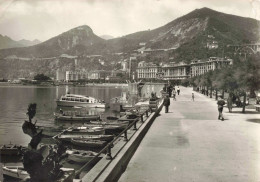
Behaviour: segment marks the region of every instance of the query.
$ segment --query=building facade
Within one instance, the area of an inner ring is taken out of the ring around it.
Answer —
[[[155,65],[157,64],[149,63],[144,62],[146,61],[142,61],[138,63],[138,66],[136,70],[137,72],[137,78],[140,79],[153,79],[157,78],[157,73],[160,72],[161,72],[161,66]]]
[[[67,82],[72,81],[77,81],[79,80],[88,79],[88,77],[86,73],[85,72],[71,71],[66,71],[66,80]]]
[[[183,62],[176,64],[177,63],[165,64],[167,65],[162,65],[162,70],[164,77],[163,75],[164,80],[176,80],[185,79],[189,77],[189,71],[190,67],[189,65],[184,63],[185,62]]]
[[[225,66],[233,64],[233,61],[231,59],[227,59],[214,57],[211,57],[207,60],[200,60],[192,61],[190,65],[190,76],[192,77],[204,74],[212,70],[219,69]]]
[[[233,64],[233,61],[230,59],[226,59],[214,57],[210,57],[210,58],[204,61],[205,60],[199,60],[193,61],[189,64],[187,64],[183,62],[177,63],[173,63],[161,65],[157,65],[152,63],[147,63],[144,61],[139,62],[137,69],[137,73],[138,79],[153,79],[174,80],[179,80],[204,74],[205,73],[211,70],[220,69],[225,66]]]

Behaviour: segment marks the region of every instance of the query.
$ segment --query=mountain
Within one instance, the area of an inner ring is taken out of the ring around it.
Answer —
[[[36,39],[32,41],[24,39],[18,41],[17,42],[25,47],[30,46],[36,45],[42,42],[40,41],[37,39]]]
[[[9,37],[8,36],[4,36],[0,34],[0,49],[11,48],[15,47],[19,47],[23,46],[22,44],[18,42],[13,40]]]
[[[249,43],[259,41],[259,28],[260,22],[254,19],[231,15],[223,13],[207,8],[200,8],[202,9],[197,9],[183,16],[176,19],[161,27],[151,30],[143,31],[134,33],[117,38],[106,40],[101,38],[94,34],[91,28],[86,25],[75,28],[34,46],[23,48],[17,48],[0,50],[0,54],[1,58],[11,55],[26,57],[30,56],[35,57],[47,57],[58,56],[64,53],[72,55],[89,54],[103,54],[119,52],[131,52],[140,48],[163,49],[174,48],[168,55],[179,60],[190,60],[194,58],[204,58],[206,57],[220,54],[223,50],[224,45],[229,44]],[[215,50],[208,50],[206,46],[210,36],[214,41],[218,42],[219,48]]]
[[[182,50],[187,48],[191,51],[195,51],[203,47],[208,35],[212,35],[215,39],[223,44],[244,43],[255,42],[259,41],[259,28],[260,22],[254,19],[231,15],[215,11],[211,9],[207,8],[201,8],[193,11],[188,14],[174,20],[163,26],[153,30],[144,31],[138,32],[118,38],[109,40],[108,41],[113,50],[121,52],[122,51],[133,50],[138,48],[140,43],[145,42],[146,44],[146,48],[162,49],[163,48],[179,48]]]
[[[101,35],[100,37],[103,39],[107,40],[115,38],[113,36],[109,35]]]
[[[36,39],[32,41],[23,39],[19,41],[12,40],[10,37],[6,36],[4,36],[0,34],[0,49],[5,49],[9,48],[22,47],[32,46],[40,43],[40,41]]]
[[[0,50],[1,56],[5,57],[9,55],[15,55],[21,57],[49,57],[58,56],[64,53],[75,55],[83,52],[87,54],[94,52],[98,52],[97,48],[100,48],[97,46],[101,46],[104,44],[105,40],[95,35],[90,27],[86,25],[83,25],[70,30],[59,35],[39,44],[33,46],[20,48],[4,49]]]

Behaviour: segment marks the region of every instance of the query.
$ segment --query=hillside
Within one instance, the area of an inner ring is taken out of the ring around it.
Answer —
[[[105,42],[105,40],[99,37],[94,34],[91,28],[86,25],[83,25],[70,30],[50,39],[37,45],[28,47],[18,48],[6,49],[0,50],[1,56],[2,58],[7,56],[10,55],[15,55],[21,57],[49,57],[58,56],[64,53],[68,53],[74,55],[78,54],[78,52],[83,52],[83,50],[86,54],[91,53],[96,51],[95,47]]]

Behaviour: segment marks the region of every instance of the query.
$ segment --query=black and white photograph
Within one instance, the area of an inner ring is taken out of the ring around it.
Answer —
[[[260,182],[260,0],[0,0],[0,182]]]

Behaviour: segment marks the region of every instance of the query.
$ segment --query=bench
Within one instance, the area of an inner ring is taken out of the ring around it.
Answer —
[[[256,107],[256,111],[260,112],[260,105],[253,105]]]

